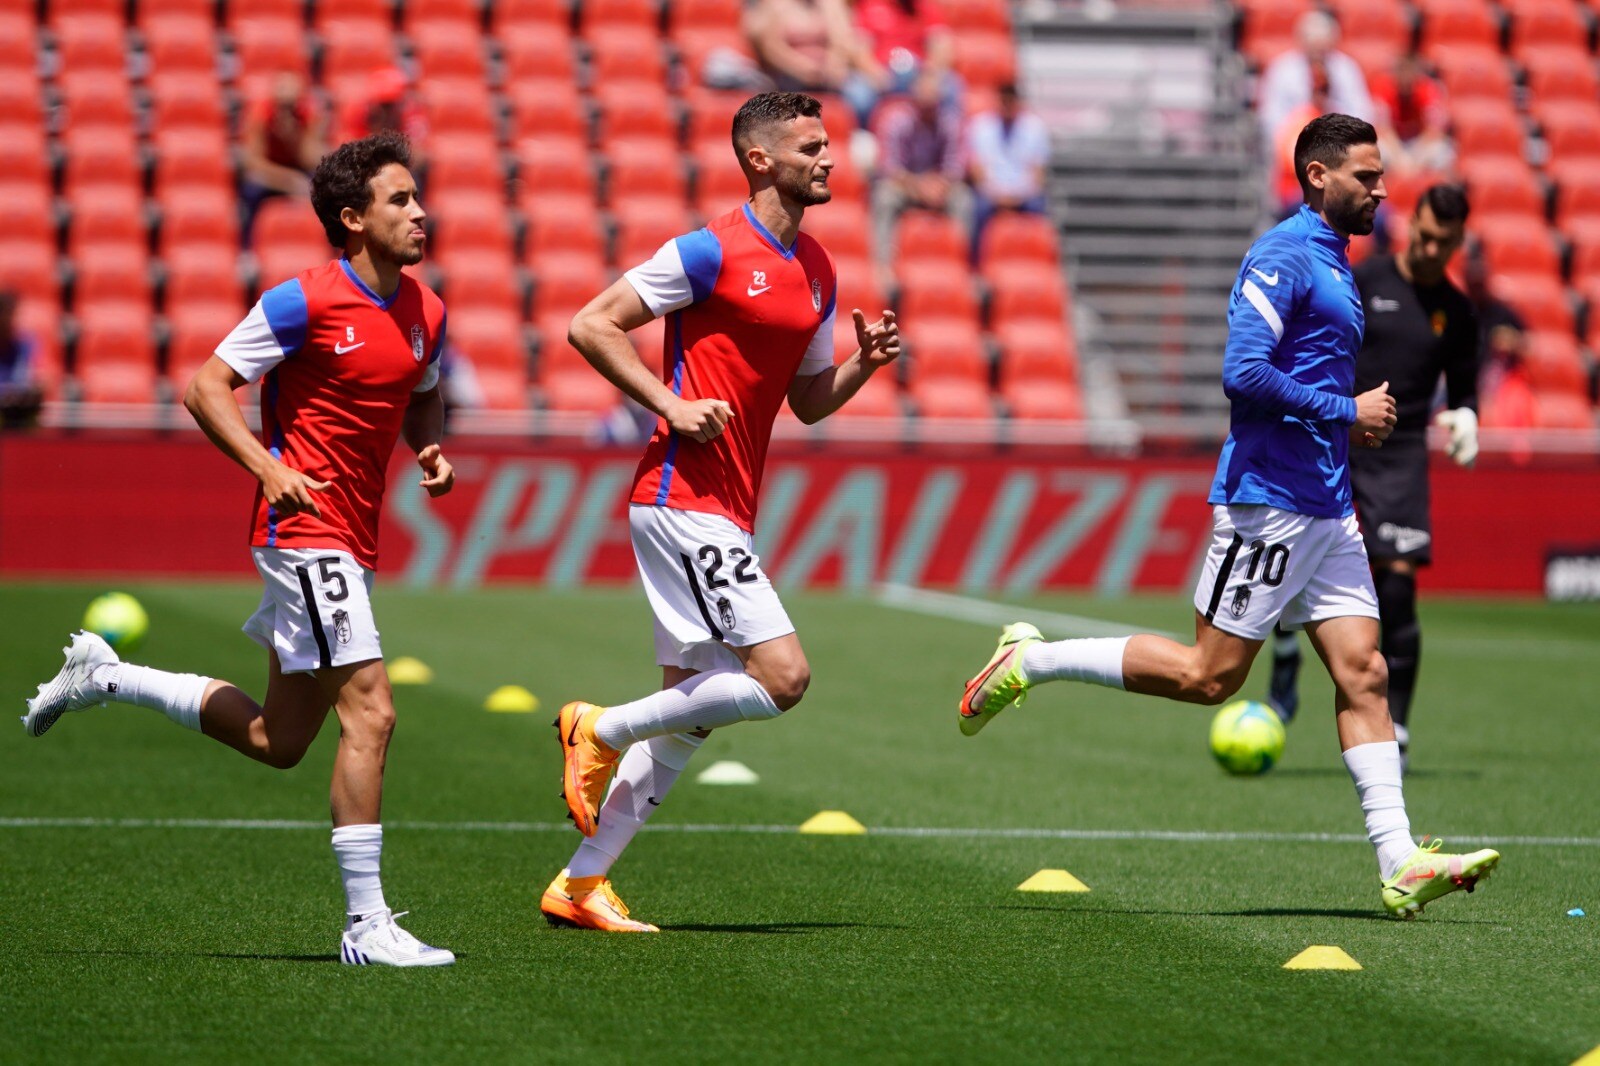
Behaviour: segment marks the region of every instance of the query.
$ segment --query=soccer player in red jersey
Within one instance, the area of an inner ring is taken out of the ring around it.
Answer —
[[[656,927],[630,919],[606,878],[611,866],[672,785],[711,728],[776,717],[801,701],[811,673],[799,640],[754,551],[752,539],[765,457],[774,419],[785,399],[801,422],[814,423],[842,407],[874,372],[899,357],[900,343],[892,311],[869,326],[860,310],[852,311],[859,350],[836,367],[832,358],[836,278],[831,258],[800,226],[806,208],[828,203],[832,160],[818,100],[799,93],[763,93],[748,100],[733,117],[732,142],[751,189],[747,203],[674,240],[590,302],[572,321],[569,340],[611,383],[660,417],[629,496],[632,543],[655,620],[656,657],[663,670],[663,690],[637,701],[608,708],[581,702],[564,705],[556,722],[565,758],[564,791],[569,811],[586,840],[545,893],[540,907],[552,922],[615,931],[654,932]],[[645,367],[627,339],[626,332],[666,315],[664,381]]]
[[[393,921],[378,877],[382,837],[379,815],[385,757],[396,714],[369,599],[377,560],[377,529],[388,461],[399,436],[415,452],[430,496],[449,492],[455,474],[439,448],[443,422],[438,362],[444,344],[445,312],[439,297],[401,270],[422,260],[425,239],[407,142],[397,134],[382,134],[343,145],[322,160],[312,178],[312,204],[340,257],[269,290],[194,376],[183,402],[218,448],[257,478],[251,551],[265,587],[260,605],[243,630],[268,651],[268,684],[262,704],[226,681],[126,664],[96,634],[74,634],[62,672],[41,687],[23,720],[29,735],[40,736],[64,713],[115,702],[150,707],[273,768],[296,766],[334,707],[341,727],[331,789],[333,848],[345,886],[348,917],[341,943],[342,963],[430,967],[454,962],[452,952],[423,944]],[[233,390],[261,380],[263,440],[249,431]]]

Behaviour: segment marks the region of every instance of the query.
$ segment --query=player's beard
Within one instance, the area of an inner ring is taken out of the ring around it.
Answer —
[[[1369,199],[1364,195],[1347,201],[1333,201],[1326,204],[1325,209],[1329,221],[1337,231],[1350,235],[1369,235],[1374,229],[1375,216],[1369,216],[1364,210]]]
[[[785,171],[781,179],[776,183],[779,193],[785,198],[806,207],[828,203],[832,196],[831,189],[824,185],[819,189],[813,184],[811,171],[796,171]]]
[[[403,267],[417,265],[423,260],[425,251],[425,243],[413,244],[406,236],[400,236],[384,249],[387,256],[394,262]]]

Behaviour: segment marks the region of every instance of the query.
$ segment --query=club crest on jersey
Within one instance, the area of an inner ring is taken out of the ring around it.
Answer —
[[[348,611],[341,609],[333,612],[332,619],[336,638],[340,644],[348,645],[352,638],[352,627]]]
[[[1442,309],[1436,310],[1432,313],[1430,322],[1433,332],[1436,337],[1443,336],[1448,323],[1446,312]]]
[[[720,619],[724,628],[728,630],[734,629],[736,625],[736,618],[731,604],[728,598],[720,597],[716,605]]]
[[[1246,586],[1240,586],[1235,593],[1231,605],[1231,612],[1235,618],[1242,618],[1248,609],[1250,598],[1250,589]]]
[[[822,301],[820,280],[813,278],[811,281],[811,291],[814,309],[819,314],[822,309]]]
[[[424,331],[422,326],[418,324],[411,327],[411,342],[414,359],[420,363],[424,357]]]

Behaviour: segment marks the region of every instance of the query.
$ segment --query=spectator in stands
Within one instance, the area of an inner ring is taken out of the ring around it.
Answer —
[[[358,140],[383,131],[392,131],[404,134],[411,142],[412,168],[414,172],[424,168],[422,148],[428,132],[426,115],[407,78],[398,68],[389,67],[374,70],[369,77],[364,97],[346,111],[342,141]]]
[[[850,69],[853,34],[844,0],[758,0],[745,8],[744,29],[758,62],[776,90],[831,94],[840,90]]]
[[[903,209],[914,208],[944,212],[965,224],[970,213],[970,200],[963,182],[961,118],[941,103],[940,75],[928,68],[913,82],[911,99],[886,107],[880,120],[878,133],[882,148],[878,178],[873,190],[873,207],[879,255],[890,256],[894,223]]]
[[[1417,55],[1406,55],[1399,59],[1392,74],[1385,74],[1372,79],[1371,88],[1384,163],[1391,169],[1448,172],[1454,161],[1454,149],[1448,134],[1449,117],[1442,87],[1425,73]]]
[[[35,341],[16,326],[18,295],[10,290],[0,290],[0,427],[10,428],[31,423],[39,411],[42,401],[42,393],[34,377],[33,364]]]
[[[1274,59],[1262,74],[1258,98],[1258,111],[1263,145],[1267,146],[1273,165],[1274,187],[1285,212],[1297,211],[1303,197],[1293,167],[1293,146],[1298,133],[1311,118],[1334,111],[1374,122],[1376,116],[1364,74],[1353,58],[1335,49],[1339,39],[1339,27],[1332,17],[1317,10],[1305,14],[1296,25],[1297,46]]]
[[[1041,118],[1023,107],[1015,84],[1004,84],[998,88],[998,110],[975,116],[967,130],[966,156],[973,189],[972,260],[976,265],[983,230],[994,215],[1002,211],[1045,213],[1045,176],[1050,154],[1049,134]]]
[[[843,84],[843,95],[856,114],[859,128],[870,129],[878,103],[884,96],[907,93],[922,73],[930,73],[939,88],[942,100],[952,111],[959,108],[961,84],[951,69],[954,51],[953,36],[937,0],[856,0],[854,8],[855,35],[851,56],[852,71]]]
[[[282,195],[304,198],[309,195],[310,174],[326,150],[326,124],[298,75],[283,71],[273,81],[270,94],[254,101],[245,108],[242,133],[243,163],[241,193],[244,241],[248,247],[253,219],[264,200]]]
[[[1484,425],[1501,429],[1529,429],[1536,424],[1535,402],[1523,357],[1526,328],[1517,312],[1493,294],[1488,286],[1489,270],[1481,252],[1475,250],[1465,261],[1465,289],[1476,310],[1480,331],[1480,370],[1479,393]]]

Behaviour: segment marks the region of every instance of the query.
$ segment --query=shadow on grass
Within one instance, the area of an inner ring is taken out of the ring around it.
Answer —
[[[282,954],[199,952],[168,950],[104,949],[55,949],[47,954],[96,957],[124,957],[143,958],[166,957],[191,957],[235,960],[275,961],[313,963],[339,963],[338,954]]]
[[[1473,780],[1482,778],[1481,770],[1466,768],[1437,768],[1433,769],[1412,769],[1407,771],[1406,779],[1454,778],[1464,780]],[[1272,776],[1307,777],[1331,777],[1348,778],[1348,771],[1341,766],[1324,767],[1279,767],[1270,772]]]
[[[1053,907],[1038,905],[1011,904],[995,908],[1000,910],[1033,911],[1060,914],[1092,914],[1194,917],[1318,917],[1387,922],[1393,923],[1399,920],[1384,913],[1368,910],[1332,908],[1255,908],[1226,911],[1190,911],[1124,908]],[[1418,924],[1481,925],[1498,926],[1504,923],[1488,920],[1434,918],[1423,916]]]
[[[768,935],[795,935],[822,930],[845,929],[904,929],[910,927],[901,925],[852,922],[778,922],[774,923],[730,924],[678,924],[661,926],[664,932],[738,933]]]

